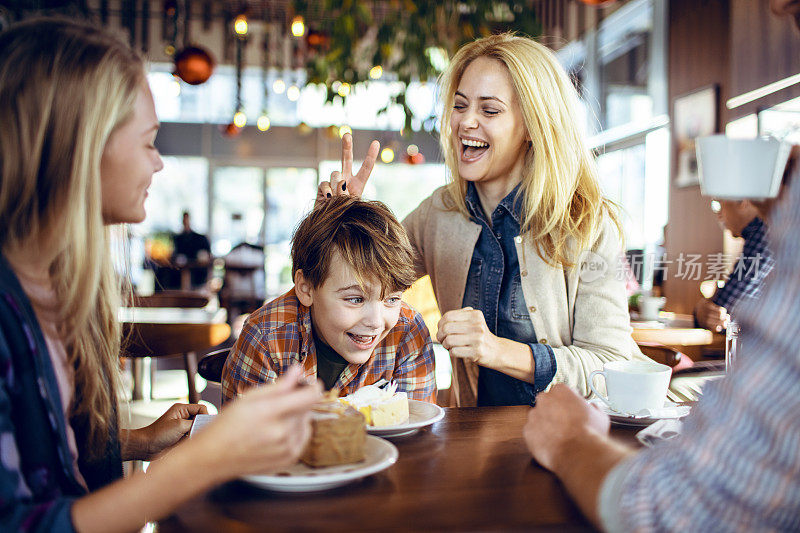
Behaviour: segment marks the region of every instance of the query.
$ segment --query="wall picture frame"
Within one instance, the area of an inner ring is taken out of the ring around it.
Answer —
[[[675,98],[673,104],[673,129],[677,152],[677,169],[674,182],[677,187],[699,186],[699,174],[695,146],[695,142],[698,137],[715,134],[718,130],[718,85],[714,84],[690,92]]]

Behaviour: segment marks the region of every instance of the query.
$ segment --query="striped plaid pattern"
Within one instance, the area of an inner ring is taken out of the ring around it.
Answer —
[[[223,400],[228,401],[253,386],[264,383],[271,383],[291,365],[302,364],[306,378],[315,378],[317,374],[317,357],[312,335],[310,309],[300,304],[293,290],[264,305],[248,318],[238,339],[227,359],[222,374]],[[375,383],[381,379],[394,380],[398,385],[398,391],[406,391],[410,398],[434,403],[436,394],[432,342],[421,315],[403,302],[398,323],[378,345],[369,360],[363,364],[349,364],[335,384],[345,396],[363,386]]]
[[[794,173],[789,187],[776,209],[770,224],[770,235],[776,260],[773,274],[764,281],[761,297],[741,302],[737,307],[737,317],[741,326],[741,353],[731,374],[726,378],[707,384],[700,402],[685,421],[682,438],[646,450],[618,466],[608,477],[618,479],[619,493],[610,498],[606,491],[613,482],[604,484],[601,502],[616,501],[618,507],[601,505],[605,523],[609,528],[633,531],[800,531],[800,274],[800,174]]]
[[[774,267],[774,259],[768,245],[767,228],[761,218],[757,217],[742,230],[742,235],[745,240],[741,256],[738,260],[725,285],[714,294],[712,302],[717,305],[726,308],[730,313],[737,302],[742,299],[756,297],[759,293],[762,282]]]

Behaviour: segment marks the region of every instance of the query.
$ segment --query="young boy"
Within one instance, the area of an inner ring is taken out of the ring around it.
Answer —
[[[320,204],[301,223],[293,236],[292,253],[294,288],[282,296],[262,306],[249,317],[225,364],[222,376],[223,401],[230,400],[252,386],[273,381],[295,363],[303,366],[305,376],[322,380],[327,389],[338,388],[343,396],[382,379],[392,380],[412,399],[435,402],[434,361],[431,338],[420,314],[401,301],[402,294],[416,278],[413,266],[413,253],[404,229],[383,203],[338,195]]]

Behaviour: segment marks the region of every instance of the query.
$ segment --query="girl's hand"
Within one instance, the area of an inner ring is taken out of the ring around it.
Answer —
[[[165,413],[149,426],[135,430],[129,430],[122,435],[122,452],[123,460],[149,460],[159,453],[173,446],[187,434],[192,425],[194,415],[208,413],[206,406],[198,404],[173,404]]]
[[[373,169],[380,150],[380,144],[377,140],[373,140],[357,174],[352,175],[353,151],[353,142],[351,133],[346,133],[342,138],[342,170],[331,172],[330,181],[323,182],[319,185],[316,200],[317,205],[320,201],[332,196],[345,195],[361,196],[365,186]]]

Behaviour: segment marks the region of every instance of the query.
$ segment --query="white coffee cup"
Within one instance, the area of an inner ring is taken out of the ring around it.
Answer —
[[[776,198],[778,194],[787,161],[791,151],[791,144],[774,138],[739,139],[729,138],[722,134],[697,138],[696,147],[701,191],[702,195],[731,200]]]
[[[666,302],[666,297],[658,297],[643,295],[638,299],[639,312],[640,318],[644,320],[658,320],[659,316],[659,311],[662,309]]]
[[[650,361],[638,361],[620,360],[605,363],[603,371],[593,371],[589,377],[589,385],[593,392],[614,411],[626,414],[636,414],[644,410],[654,410],[663,408],[664,406],[671,376],[671,367]],[[605,379],[608,398],[604,397],[594,386],[594,377],[601,374]]]

